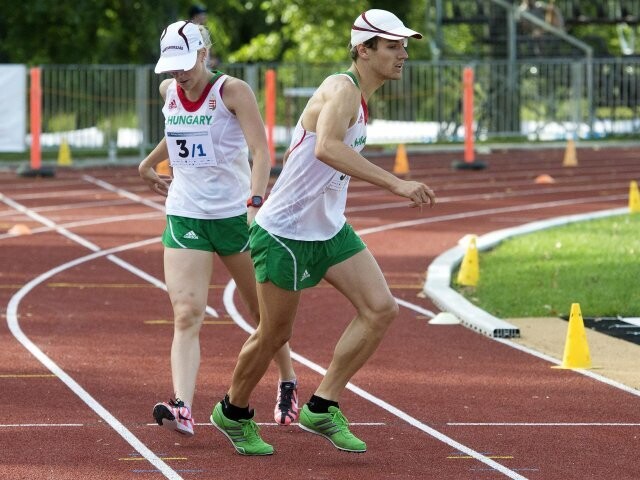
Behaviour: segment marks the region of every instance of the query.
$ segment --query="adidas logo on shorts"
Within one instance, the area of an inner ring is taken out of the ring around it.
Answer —
[[[300,279],[300,281],[304,281],[306,279],[310,277],[310,276],[309,272],[305,269],[305,270]]]
[[[184,235],[183,238],[188,239],[199,239],[199,238],[196,233],[191,230]]]

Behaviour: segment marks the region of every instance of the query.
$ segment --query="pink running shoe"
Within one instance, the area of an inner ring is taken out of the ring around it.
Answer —
[[[190,437],[194,435],[194,421],[192,417],[190,409],[184,405],[182,401],[178,399],[175,400],[171,399],[167,402],[160,402],[155,405],[153,411],[153,416],[157,423],[162,426],[178,433],[182,435]]]
[[[297,420],[299,411],[298,403],[297,384],[296,382],[287,381],[279,383],[276,403],[274,411],[274,418],[277,423],[283,425],[289,425]]]

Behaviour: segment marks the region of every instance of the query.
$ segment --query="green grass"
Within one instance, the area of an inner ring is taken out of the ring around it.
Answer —
[[[572,303],[579,303],[584,316],[640,316],[640,213],[617,216],[572,224],[506,240],[490,251],[479,252],[479,268],[480,276],[477,287],[463,287],[454,283],[458,272],[453,273],[454,287],[473,303],[499,318],[532,317],[568,315]]]

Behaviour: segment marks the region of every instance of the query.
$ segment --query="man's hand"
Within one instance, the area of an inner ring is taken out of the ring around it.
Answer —
[[[422,208],[426,203],[431,207],[435,206],[436,200],[435,193],[425,184],[420,182],[398,179],[398,183],[391,189],[392,193],[409,199],[413,202],[409,205],[413,208],[417,207]]]

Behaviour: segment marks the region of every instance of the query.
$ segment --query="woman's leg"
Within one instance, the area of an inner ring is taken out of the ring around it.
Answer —
[[[173,383],[175,396],[191,407],[194,395],[197,375],[200,363],[200,351],[199,334],[204,317],[213,265],[213,253],[204,251],[184,249],[165,248],[164,261],[165,279],[174,314],[174,334],[171,352],[171,363]]]

